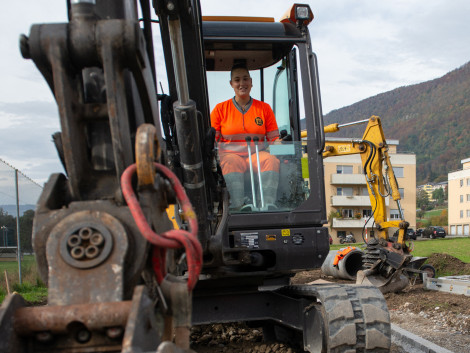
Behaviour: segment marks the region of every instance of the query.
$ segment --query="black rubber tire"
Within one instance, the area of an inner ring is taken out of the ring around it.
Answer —
[[[289,287],[299,294],[304,293],[315,293],[321,304],[321,309],[323,320],[323,348],[322,352],[341,353],[361,352],[366,353],[389,353],[391,345],[391,332],[390,317],[385,299],[377,287],[358,285],[325,285],[313,286],[302,285]],[[322,339],[319,337],[314,337],[317,341]]]
[[[420,267],[420,271],[425,271],[427,274],[429,279],[430,278],[435,278],[436,272],[435,268],[431,265],[430,264],[426,264]],[[423,276],[420,272],[420,277],[421,281],[423,280]]]
[[[355,238],[352,238],[352,242],[354,243],[358,243],[357,242]]]
[[[434,239],[435,238],[433,234],[431,232],[430,237],[430,239]]]
[[[344,243],[344,239],[342,238],[341,237],[339,241],[341,245],[342,244]]]

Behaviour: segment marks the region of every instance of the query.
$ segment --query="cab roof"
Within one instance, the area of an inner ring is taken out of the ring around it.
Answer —
[[[206,63],[206,69],[209,71],[229,71],[234,64],[241,62],[245,64],[249,70],[254,70],[270,66],[277,62],[283,57],[289,53],[295,43],[305,42],[306,40],[294,24],[268,21],[263,22],[257,21],[244,21],[240,20],[220,21],[212,21],[203,21],[202,30]]]

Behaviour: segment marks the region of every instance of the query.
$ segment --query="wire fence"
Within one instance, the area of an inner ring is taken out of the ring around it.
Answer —
[[[32,254],[32,225],[37,202],[42,191],[43,187],[6,162],[0,159],[0,261],[18,261],[19,265],[20,284],[21,282],[21,258],[23,254]]]

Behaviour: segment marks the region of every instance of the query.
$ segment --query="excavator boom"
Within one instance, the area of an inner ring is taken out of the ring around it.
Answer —
[[[363,172],[366,182],[372,210],[371,218],[373,217],[375,226],[374,237],[367,242],[365,252],[363,256],[363,270],[357,273],[357,283],[371,283],[380,288],[382,292],[397,291],[407,286],[409,281],[401,274],[411,260],[410,249],[405,241],[405,236],[409,223],[405,221],[402,208],[400,202],[401,198],[397,182],[390,159],[388,148],[382,127],[380,117],[373,116],[368,119],[342,125],[332,124],[325,127],[325,133],[334,133],[347,126],[367,123],[362,139],[341,142],[327,141],[323,154],[324,158],[343,155],[360,154]],[[388,220],[387,217],[385,197],[391,197],[396,203],[400,216],[400,220]],[[389,228],[398,228],[398,238],[392,240],[389,236]]]

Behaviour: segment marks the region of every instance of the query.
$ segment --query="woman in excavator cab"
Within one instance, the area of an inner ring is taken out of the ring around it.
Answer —
[[[252,98],[250,94],[253,84],[247,67],[243,64],[235,64],[232,68],[230,74],[230,84],[236,94],[233,98],[217,104],[211,113],[211,125],[216,131],[216,140],[219,144],[219,154],[221,167],[230,196],[230,208],[234,211],[242,209],[245,205],[245,172],[250,170],[253,184],[253,173],[258,174],[262,198],[261,203],[263,208],[273,208],[276,198],[279,180],[279,174],[280,162],[278,158],[265,150],[265,144],[279,140],[279,129],[272,109],[269,104]],[[256,208],[256,201],[253,194],[253,204]]]

